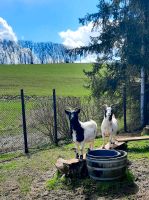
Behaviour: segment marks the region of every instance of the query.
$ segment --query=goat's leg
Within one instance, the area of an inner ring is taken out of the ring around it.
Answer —
[[[106,148],[105,147],[105,133],[102,133],[102,137],[103,141],[102,149]]]
[[[114,132],[113,135],[112,143],[115,144],[117,143],[116,134]]]
[[[115,143],[113,138],[113,134],[111,133],[110,132],[109,143],[109,148],[112,148],[113,144]]]
[[[80,160],[84,159],[83,158],[84,148],[84,142],[81,142],[80,152],[81,152],[80,156]]]
[[[79,144],[77,143],[75,143],[76,153],[76,159],[79,159]]]
[[[94,141],[90,142],[89,145],[88,151],[89,153],[92,149],[93,150]]]
[[[90,144],[90,150],[93,150],[94,146],[94,142],[93,140]]]

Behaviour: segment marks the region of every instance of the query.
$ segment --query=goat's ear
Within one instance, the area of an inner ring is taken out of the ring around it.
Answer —
[[[65,112],[68,116],[70,112],[67,110],[65,110]]]
[[[105,103],[103,106],[103,110],[106,110],[107,106]]]
[[[111,110],[115,110],[115,105],[113,104],[109,106],[113,109]]]

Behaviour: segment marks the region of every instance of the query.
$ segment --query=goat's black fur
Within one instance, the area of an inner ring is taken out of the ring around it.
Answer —
[[[78,118],[78,115],[79,111],[75,111],[71,113],[71,112],[65,111],[67,115],[68,114],[70,122],[70,125],[71,129],[75,131],[76,133],[76,139],[78,142],[82,142],[84,139],[84,129],[82,128]]]
[[[82,142],[84,139],[84,130],[81,126],[81,125],[78,120],[74,120],[71,122],[71,126],[74,131],[76,131],[76,139],[78,142]]]

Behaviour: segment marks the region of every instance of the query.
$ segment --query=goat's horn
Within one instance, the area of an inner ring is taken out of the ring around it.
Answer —
[[[103,107],[106,108],[108,107],[107,104],[104,104]]]
[[[74,110],[76,111],[80,109],[81,108],[76,107]]]
[[[65,110],[70,111],[71,111],[71,108],[70,107],[66,107]]]

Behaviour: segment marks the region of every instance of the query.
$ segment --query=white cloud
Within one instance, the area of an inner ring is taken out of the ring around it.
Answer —
[[[94,63],[96,61],[97,57],[97,55],[95,54],[88,54],[84,57],[80,59],[82,60],[79,60],[79,59],[74,62],[76,63]]]
[[[79,27],[77,30],[73,31],[69,29],[65,31],[60,32],[59,34],[63,41],[63,44],[71,48],[74,48],[84,46],[89,44],[90,40],[90,36],[94,36],[98,33],[97,32],[93,32],[91,31],[93,26],[93,24],[91,23],[87,24],[89,25]]]
[[[17,41],[17,38],[14,32],[13,31],[12,27],[9,25],[8,24],[6,20],[4,20],[1,16],[0,19],[0,40],[4,40],[4,39],[8,40]]]
[[[74,48],[83,46],[87,46],[89,44],[90,40],[90,36],[98,36],[96,35],[100,33],[95,31],[93,33],[92,29],[93,25],[92,23],[87,24],[89,25],[79,27],[77,30],[73,31],[69,29],[65,31],[60,32],[59,34],[63,41],[63,44],[70,48]],[[88,54],[84,57],[80,59],[82,60],[76,60],[76,62],[87,63],[92,63],[96,61],[97,57],[97,55],[95,54]]]
[[[88,54],[88,55],[80,61],[83,63],[92,63],[96,61],[97,57],[97,55],[95,54]]]

